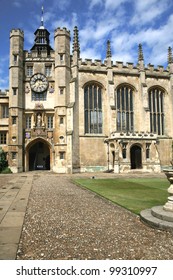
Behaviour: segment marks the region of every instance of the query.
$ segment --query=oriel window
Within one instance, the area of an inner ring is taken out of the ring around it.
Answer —
[[[84,111],[85,129],[85,133],[90,133],[97,134],[102,133],[102,89],[99,85],[93,84],[89,84],[91,85],[87,85],[84,89]]]

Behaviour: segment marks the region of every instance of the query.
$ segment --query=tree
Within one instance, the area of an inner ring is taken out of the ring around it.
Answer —
[[[0,146],[0,172],[8,166],[8,163],[6,159],[6,154]]]

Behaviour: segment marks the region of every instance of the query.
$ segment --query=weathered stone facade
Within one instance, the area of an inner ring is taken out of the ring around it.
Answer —
[[[169,166],[172,158],[173,116],[173,70],[172,49],[168,48],[168,67],[157,66],[156,70],[152,64],[145,66],[141,44],[138,50],[138,62],[136,66],[132,63],[112,62],[111,57],[111,46],[108,40],[105,61],[87,59],[83,60],[80,57],[80,47],[77,27],[74,28],[73,41],[73,52],[70,54],[70,32],[65,28],[56,28],[54,36],[54,49],[51,48],[49,41],[49,33],[43,25],[35,31],[35,43],[30,51],[25,51],[23,46],[24,34],[20,29],[12,30],[10,34],[10,77],[9,92],[0,93],[0,111],[1,117],[0,122],[1,146],[7,152],[9,165],[13,172],[19,172],[40,169],[49,169],[59,173],[67,173],[112,170],[116,173],[130,172],[137,169],[149,172],[160,172],[163,167]],[[4,109],[4,104],[8,108]]]

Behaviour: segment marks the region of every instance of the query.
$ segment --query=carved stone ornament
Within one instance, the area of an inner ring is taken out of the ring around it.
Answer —
[[[49,91],[49,93],[54,93],[54,89],[53,86],[50,86]]]
[[[30,91],[29,87],[27,85],[25,88],[25,92],[27,95]]]
[[[35,104],[35,109],[44,109],[44,107],[42,103],[39,102]]]

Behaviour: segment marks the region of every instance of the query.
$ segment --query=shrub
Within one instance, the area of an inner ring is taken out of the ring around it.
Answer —
[[[8,161],[6,159],[6,154],[0,146],[0,172],[2,172],[8,165]]]

